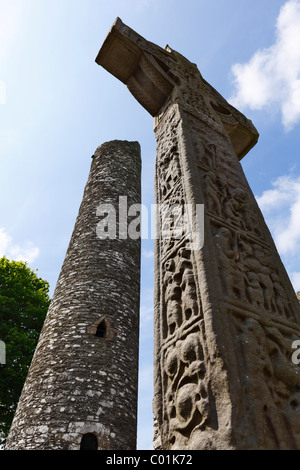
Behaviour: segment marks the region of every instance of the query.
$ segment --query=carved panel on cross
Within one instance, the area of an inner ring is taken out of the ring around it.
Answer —
[[[203,321],[196,324],[184,334],[176,342],[176,346],[170,343],[164,350],[164,355],[163,360],[165,365],[163,382],[164,392],[164,407],[165,423],[168,423],[166,430],[170,444],[176,448],[181,448],[182,443],[188,438],[191,446],[196,434],[208,428],[212,428],[217,429],[218,425],[216,407],[207,370],[208,361],[206,357],[205,348],[201,345],[204,341],[203,334]]]
[[[162,269],[162,277],[163,281],[162,286],[163,305],[161,314],[165,322],[163,332],[163,337],[167,338],[175,333],[178,337],[179,331],[183,330],[196,320],[202,317],[201,304],[200,297],[193,269],[193,262],[191,258],[191,251],[187,249],[183,246],[175,251],[164,263]]]
[[[284,289],[280,280],[280,274],[270,249],[263,245],[256,243],[243,232],[215,224],[211,224],[215,246],[217,250],[219,275],[222,285],[223,293],[227,297],[229,302],[238,302],[242,303],[244,309],[254,310],[258,313],[263,313],[268,312],[273,315],[285,318],[291,321],[298,321],[298,310],[294,310],[289,298],[288,293]]]
[[[235,425],[239,434],[244,426],[247,430],[246,422],[251,415],[251,421],[256,425],[251,429],[249,428],[245,434],[245,446],[249,445],[252,439],[256,442],[256,448],[283,449],[297,449],[297,442],[300,436],[300,424],[299,420],[300,406],[300,371],[299,366],[293,364],[291,357],[292,352],[291,343],[298,338],[297,331],[282,327],[278,329],[278,323],[264,322],[237,311],[228,311],[232,321],[231,333],[235,346],[237,374],[240,378],[241,389],[239,395],[242,411],[241,415],[236,408]]]

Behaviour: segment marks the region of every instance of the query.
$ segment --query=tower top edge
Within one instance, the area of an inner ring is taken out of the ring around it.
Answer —
[[[136,149],[140,150],[141,147],[139,142],[137,141],[117,140],[118,139],[114,140],[113,140],[105,142],[100,145],[96,148],[95,153],[106,148],[113,147],[127,147],[129,146],[136,147]]]

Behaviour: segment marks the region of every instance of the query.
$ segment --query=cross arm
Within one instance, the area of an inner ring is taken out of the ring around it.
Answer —
[[[207,115],[222,125],[229,136],[239,160],[255,145],[258,139],[258,133],[251,121],[231,105],[210,85],[205,81],[196,66],[183,56],[168,46],[164,49],[148,41],[123,23],[120,18],[117,18],[105,40],[96,58],[96,63],[104,68],[127,86],[129,90],[137,100],[153,117],[157,116],[169,101],[178,102],[185,106],[190,101],[197,112]]]

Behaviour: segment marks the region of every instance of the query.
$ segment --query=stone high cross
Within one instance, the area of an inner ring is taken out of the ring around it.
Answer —
[[[194,64],[168,46],[164,49],[148,41],[117,19],[110,31],[95,61],[124,83],[142,106],[153,116],[157,145],[155,196],[157,204],[205,204],[204,244],[201,249],[189,249],[188,237],[166,239],[161,236],[156,240],[154,333],[155,337],[154,392],[155,448],[166,449],[300,449],[300,370],[291,360],[293,341],[300,337],[300,309],[295,293],[239,162],[257,142],[258,134],[252,123],[206,82]],[[158,219],[158,228],[161,235],[162,218]]]

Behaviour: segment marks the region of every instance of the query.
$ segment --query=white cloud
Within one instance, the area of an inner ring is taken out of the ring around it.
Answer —
[[[246,64],[235,64],[232,68],[236,89],[234,95],[228,100],[238,108],[248,107],[254,110],[260,110],[270,108],[279,108],[282,116],[282,122],[286,130],[291,130],[300,119],[300,4],[300,0],[288,0],[281,9],[276,24],[276,41],[271,47],[257,51]]]
[[[274,235],[276,244],[280,253],[287,255],[294,254],[300,250],[300,176],[296,177],[288,176],[282,176],[272,183],[273,188],[265,191],[260,197],[257,197],[257,201],[261,209],[264,213],[268,220],[268,223]]]
[[[257,197],[257,200],[260,206],[263,211],[268,211],[284,207],[287,205],[292,205],[295,201],[300,193],[300,176],[295,177],[288,175],[278,177],[275,181],[271,182],[273,187],[272,189],[265,190],[261,196]]]
[[[299,292],[300,290],[300,272],[291,272],[290,275],[292,284],[293,284],[295,291]]]
[[[263,213],[279,253],[295,290],[300,291],[300,260],[299,256],[300,248],[300,176],[293,176],[288,175],[277,178],[272,184],[272,188],[263,192],[261,196],[256,197],[258,203]]]
[[[25,261],[29,263],[33,262],[39,254],[39,249],[31,242],[25,242],[22,247],[18,245],[13,242],[12,237],[7,233],[6,229],[2,228],[0,230],[0,257],[6,256],[9,259],[16,261]]]

